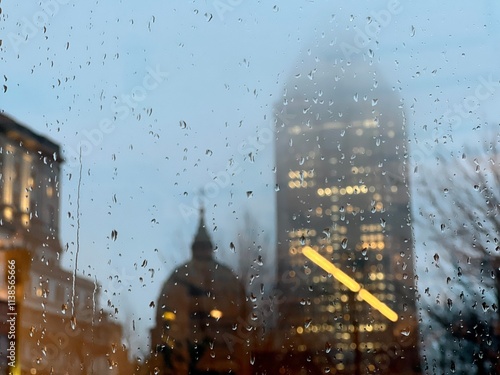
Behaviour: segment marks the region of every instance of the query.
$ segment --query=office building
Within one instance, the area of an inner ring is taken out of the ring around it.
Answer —
[[[367,372],[410,374],[419,373],[418,330],[415,303],[412,233],[410,218],[405,122],[402,106],[397,94],[380,74],[375,64],[363,52],[346,61],[335,44],[322,50],[317,49],[305,56],[286,85],[283,96],[276,107],[276,173],[279,190],[277,194],[277,252],[278,272],[277,289],[284,296],[280,305],[276,338],[278,349],[284,352],[309,352],[313,362],[336,373],[347,374]],[[303,255],[302,248],[308,244],[398,314],[398,321],[392,322]]]
[[[4,358],[12,342],[15,347],[15,361],[1,362],[1,373],[26,374],[123,374],[130,373],[127,350],[123,348],[121,326],[109,316],[109,312],[99,307],[99,289],[95,280],[88,279],[62,267],[61,262],[63,251],[59,237],[59,208],[61,181],[60,176],[62,161],[58,145],[17,122],[4,114],[0,114],[0,305],[2,310],[8,312],[8,318],[12,323],[2,321],[0,340],[0,357]],[[10,283],[9,277],[14,274],[15,284]],[[13,284],[16,292],[10,293]],[[10,337],[12,331],[15,335]]]

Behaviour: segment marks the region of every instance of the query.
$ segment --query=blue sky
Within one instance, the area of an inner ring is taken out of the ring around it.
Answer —
[[[55,0],[38,3],[2,4],[0,63],[7,91],[0,96],[0,109],[60,144],[68,161],[63,171],[61,200],[62,242],[70,244],[62,263],[72,268],[76,249],[76,204],[79,167],[74,156],[82,145],[81,216],[79,270],[119,293],[110,299],[119,308],[118,317],[129,327],[134,319],[133,347],[144,347],[153,312],[148,303],[157,298],[159,287],[173,267],[186,260],[197,219],[185,213],[196,206],[196,192],[205,187],[212,193],[206,199],[208,221],[219,228],[212,234],[220,249],[216,255],[231,265],[238,260],[228,247],[244,229],[241,218],[248,209],[273,236],[274,216],[274,150],[272,142],[260,142],[251,159],[247,154],[255,137],[272,127],[272,107],[279,102],[286,82],[303,70],[301,60],[318,40],[352,37],[355,27],[365,32],[369,21],[394,6],[392,1],[360,1],[355,6],[346,1],[276,1],[271,3],[221,0],[166,4],[157,0],[138,2],[80,2]],[[398,10],[359,53],[368,54],[371,48],[386,80],[400,94],[407,116],[411,149],[421,162],[431,162],[433,148],[455,149],[480,137],[477,124],[498,124],[500,87],[492,85],[490,95],[476,101],[472,111],[451,124],[444,117],[457,116],[456,110],[484,81],[500,79],[498,67],[500,38],[500,5],[494,1],[400,2]],[[214,174],[222,176],[230,167],[235,174],[226,184],[212,186]],[[108,278],[116,275],[125,282],[118,284]],[[116,241],[111,240],[111,230],[119,232]],[[132,95],[138,100],[126,104]]]

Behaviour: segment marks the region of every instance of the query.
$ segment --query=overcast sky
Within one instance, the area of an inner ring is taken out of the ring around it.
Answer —
[[[161,284],[173,268],[189,258],[191,240],[198,220],[192,209],[198,208],[198,192],[203,188],[210,227],[218,226],[212,237],[219,247],[218,255],[225,263],[236,264],[238,255],[228,249],[243,228],[242,213],[250,211],[274,239],[274,145],[261,137],[256,145],[255,138],[273,127],[272,107],[281,100],[284,85],[297,74],[308,74],[301,69],[301,61],[319,41],[344,39],[356,54],[372,55],[389,86],[398,92],[408,119],[408,137],[416,162],[430,162],[434,147],[456,149],[479,138],[477,125],[499,127],[499,81],[500,7],[498,1],[422,1],[418,2],[362,1],[353,6],[350,1],[280,1],[268,2],[216,0],[167,3],[156,0],[137,2],[85,2],[46,0],[39,2],[2,3],[0,64],[5,86],[0,98],[0,109],[61,145],[66,162],[63,172],[61,201],[62,243],[70,246],[63,258],[64,266],[72,268],[75,256],[77,190],[79,173],[78,152],[82,151],[79,272],[98,279],[104,288],[118,293],[117,297],[102,296],[119,308],[118,317],[130,328],[135,320],[134,350],[147,344],[145,333],[152,323],[153,310],[148,304],[157,298]],[[382,22],[378,31],[362,46],[356,44],[376,22]],[[122,284],[109,280],[110,275],[120,277]],[[115,241],[110,237],[113,229],[119,233]],[[233,173],[231,179],[223,180],[228,172]]]

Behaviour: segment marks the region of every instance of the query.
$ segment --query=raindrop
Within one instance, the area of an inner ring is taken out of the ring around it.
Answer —
[[[411,28],[410,37],[413,37],[415,34],[415,28],[412,24]]]
[[[376,106],[378,103],[378,99],[372,99],[372,104],[371,102],[372,106]]]
[[[280,191],[280,187],[279,184],[276,184],[275,187],[275,189],[273,189],[277,192]]]
[[[300,243],[303,247],[306,243],[306,239],[304,235],[303,234],[300,238]]]
[[[261,255],[259,255],[256,261],[257,265],[262,266],[264,265],[264,263]]]
[[[347,248],[347,244],[348,240],[349,239],[345,238],[341,241],[341,245],[343,249],[346,249]]]
[[[407,328],[406,328],[402,330],[401,333],[402,335],[407,337],[410,336],[410,330]]]
[[[247,191],[246,194],[247,198],[249,198],[253,197],[253,192],[251,191]]]
[[[182,120],[179,122],[181,129],[186,129],[187,127],[187,125],[185,121]]]
[[[325,344],[325,352],[328,353],[331,351],[332,347],[332,345],[327,341]]]
[[[230,248],[234,253],[236,250],[235,246],[233,242],[231,242],[230,244]]]
[[[382,217],[380,220],[381,227],[384,228],[386,227],[386,222]]]
[[[357,102],[358,102],[358,93],[355,93],[353,97],[354,101]]]
[[[114,241],[116,241],[118,233],[116,230],[112,230],[111,235],[111,239]]]
[[[307,319],[305,322],[305,328],[308,328],[312,322],[312,319]]]

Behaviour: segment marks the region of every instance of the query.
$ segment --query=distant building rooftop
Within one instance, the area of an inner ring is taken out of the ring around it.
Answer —
[[[23,142],[24,147],[34,152],[39,152],[44,155],[53,158],[55,157],[59,162],[63,162],[60,152],[60,146],[47,138],[39,134],[34,132],[24,125],[18,122],[12,118],[0,112],[0,134],[16,142]]]

